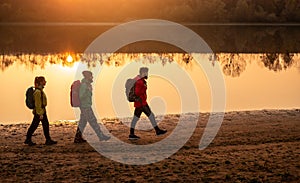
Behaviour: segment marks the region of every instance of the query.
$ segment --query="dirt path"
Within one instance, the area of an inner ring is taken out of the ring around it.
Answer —
[[[198,150],[199,142],[208,118],[208,114],[201,114],[197,127],[192,137],[179,151],[168,158],[156,163],[148,165],[127,165],[113,161],[101,155],[88,144],[74,144],[73,141],[76,125],[71,123],[59,123],[51,124],[50,128],[53,139],[58,140],[58,144],[53,146],[45,146],[41,125],[37,130],[33,139],[38,145],[30,147],[23,144],[28,124],[0,125],[0,182],[298,182],[300,178],[300,110],[263,110],[258,111],[230,112],[226,114],[220,130],[212,143],[205,150]],[[105,123],[106,127],[117,137],[124,142],[130,143],[127,139],[129,128],[121,123]],[[136,144],[150,144],[161,140],[165,137],[154,137],[154,131],[138,131],[137,134],[142,137]],[[159,125],[169,130],[167,135],[171,133],[178,121],[179,115],[167,115]]]

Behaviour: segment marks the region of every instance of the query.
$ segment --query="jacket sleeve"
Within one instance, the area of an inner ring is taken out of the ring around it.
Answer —
[[[42,95],[41,91],[38,91],[34,92],[35,110],[36,114],[41,115],[43,115],[45,111],[42,107],[42,102],[41,95]]]

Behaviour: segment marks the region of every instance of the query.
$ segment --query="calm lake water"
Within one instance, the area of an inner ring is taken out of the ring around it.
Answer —
[[[216,73],[220,71],[224,80],[226,100],[225,111],[242,110],[285,109],[300,108],[300,53],[286,54],[274,54],[259,53],[251,54],[221,53],[212,55],[206,54],[196,54],[170,53],[166,54],[156,53],[125,53],[84,55],[81,53],[41,54],[0,54],[0,64],[1,68],[0,75],[1,93],[0,97],[1,105],[0,123],[6,123],[31,122],[32,116],[31,111],[25,107],[25,93],[27,88],[33,85],[34,76],[42,75],[46,77],[47,83],[45,89],[48,99],[48,104],[47,108],[50,121],[65,120],[77,120],[77,109],[72,108],[69,101],[70,87],[73,81],[81,78],[80,72],[82,67],[91,69],[94,73],[94,102],[98,118],[111,117],[121,117],[132,116],[133,106],[126,101],[124,84],[126,79],[137,76],[139,67],[144,66],[149,67],[148,92],[148,100],[153,111],[158,115],[162,115],[170,113],[205,112],[211,111],[213,97],[210,84],[207,77],[206,72]],[[192,90],[196,91],[197,97],[182,97]],[[205,70],[199,63],[208,63],[209,71]],[[198,108],[193,107],[195,100],[199,101]]]
[[[14,23],[0,24],[0,75],[1,93],[0,97],[1,105],[0,123],[8,123],[31,122],[32,116],[31,111],[25,107],[25,92],[28,87],[33,85],[34,76],[42,75],[46,77],[47,83],[45,90],[48,98],[47,110],[50,121],[78,119],[78,109],[73,109],[70,105],[70,87],[73,81],[81,78],[81,71],[88,68],[94,72],[94,105],[98,118],[111,117],[131,117],[133,109],[132,104],[126,101],[124,84],[127,79],[137,76],[139,67],[145,66],[150,67],[148,83],[148,100],[153,111],[158,115],[173,113],[202,112],[212,112],[213,103],[222,103],[218,96],[225,96],[226,104],[220,111],[300,108],[300,58],[299,25],[229,24],[210,25],[190,24],[184,25],[202,38],[216,54],[186,54],[180,49],[175,46],[155,41],[139,42],[125,46],[113,54],[97,54],[83,55],[84,50],[100,35],[117,25],[105,23],[28,23]],[[173,25],[151,24],[151,28],[163,30],[170,30]],[[217,80],[211,79],[218,76]],[[180,40],[185,38],[178,36]],[[225,90],[221,89],[224,84]]]

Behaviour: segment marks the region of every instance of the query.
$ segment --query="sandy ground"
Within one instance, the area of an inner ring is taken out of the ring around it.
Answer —
[[[58,122],[50,124],[51,137],[59,142],[55,146],[44,146],[44,139],[41,124],[32,139],[39,145],[32,147],[23,144],[29,124],[0,125],[1,136],[0,141],[0,182],[253,182],[300,182],[300,110],[271,110],[232,112],[226,113],[221,128],[213,142],[205,150],[199,150],[198,146],[209,116],[201,113],[194,134],[180,150],[171,156],[161,161],[147,165],[129,165],[113,161],[97,152],[89,143],[79,144],[74,144],[73,139],[77,124],[65,122]],[[142,137],[139,141],[131,142],[127,139],[129,129],[122,121],[111,119],[104,120],[106,126],[114,136],[125,142],[140,145],[151,144],[162,140],[172,133],[177,124],[180,115],[166,115],[159,125],[169,131],[166,136],[155,137],[153,130],[144,131],[138,130],[136,134]],[[186,117],[187,123],[190,118]],[[100,143],[111,143],[109,141]]]

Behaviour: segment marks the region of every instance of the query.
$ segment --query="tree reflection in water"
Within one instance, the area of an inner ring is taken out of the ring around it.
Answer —
[[[240,75],[246,68],[246,62],[244,58],[238,54],[217,54],[216,57],[217,61],[219,61],[223,69],[223,73],[227,76],[236,77],[240,76]]]
[[[22,54],[6,55],[4,54],[0,55],[0,66],[2,71],[4,71],[9,67],[15,64],[23,65],[32,70],[36,69],[38,67],[44,69],[47,64],[55,64],[70,67],[74,66],[74,62],[84,62],[90,67],[95,67],[99,62],[102,66],[104,64],[108,66],[120,67],[130,62],[140,62],[145,64],[160,63],[164,66],[168,63],[176,62],[181,66],[187,69],[190,69],[194,67],[195,61],[191,55],[186,53],[111,53],[113,54],[105,53],[100,54],[96,53],[91,54],[73,53],[62,53],[60,54]],[[275,53],[253,54],[225,53],[216,53],[218,54],[209,55],[209,60],[212,61],[212,68],[214,65],[214,61],[219,62],[222,68],[224,75],[232,77],[238,77],[246,70],[247,62],[251,62],[257,60],[262,63],[262,65],[270,70],[277,72],[290,68],[294,65],[298,65],[295,59],[300,57],[300,54],[287,53],[283,54]],[[73,59],[68,59],[70,57]]]
[[[35,68],[39,67],[43,70],[47,64],[55,64],[59,65],[73,67],[74,63],[80,60],[80,54],[74,54],[67,53],[63,54],[46,54],[42,55],[38,54],[25,54],[5,55],[1,55],[0,64],[1,70],[4,71],[9,67],[13,65],[14,64],[25,65],[27,69],[28,68],[32,70],[37,69]],[[72,62],[69,62],[67,58],[70,54],[71,55],[73,60]]]
[[[285,70],[293,65],[294,61],[293,56],[294,58],[294,54],[288,53],[282,54],[272,53],[268,53],[270,54],[265,54],[261,56],[261,60],[264,64],[264,66],[268,68],[270,70],[276,71],[280,71],[284,69]]]

